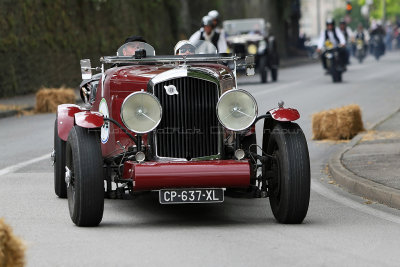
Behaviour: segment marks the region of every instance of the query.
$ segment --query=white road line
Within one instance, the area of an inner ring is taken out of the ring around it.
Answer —
[[[0,176],[13,172],[28,165],[32,164],[45,159],[49,159],[50,162],[50,158],[51,154],[46,154],[39,157],[34,158],[27,161],[22,162],[8,167],[0,170]]]
[[[333,191],[326,188],[317,182],[312,181],[311,185],[311,189],[317,193],[329,199],[339,203],[356,210],[379,218],[388,221],[398,224],[400,224],[400,217],[383,211],[378,210],[368,206],[362,204],[345,197],[338,194]]]

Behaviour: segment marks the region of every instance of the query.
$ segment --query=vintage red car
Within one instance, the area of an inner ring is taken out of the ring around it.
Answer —
[[[91,68],[89,60],[81,60],[83,79],[81,86],[81,96],[85,103],[82,107],[74,104],[65,104],[58,107],[54,132],[54,149],[53,153],[55,192],[61,198],[67,197],[71,219],[77,226],[96,226],[102,221],[104,206],[104,198],[120,198],[136,194],[141,191],[158,191],[160,204],[191,203],[221,203],[226,195],[240,192],[249,197],[269,197],[274,217],[281,223],[301,223],[307,214],[310,192],[310,169],[307,142],[301,129],[295,122],[300,116],[297,110],[283,107],[282,103],[259,116],[256,100],[249,92],[237,88],[236,70],[228,68],[239,58],[230,54],[216,54],[214,50],[200,48],[206,44],[196,45],[196,54],[156,56],[154,48],[145,43],[136,42],[123,45],[118,51],[116,56],[101,57],[102,68]],[[264,120],[262,145],[257,145],[255,126],[259,120]],[[254,72],[254,59],[249,57],[246,62],[248,73]],[[91,69],[98,69],[101,73],[91,76]],[[129,46],[133,47],[134,55],[127,54]]]

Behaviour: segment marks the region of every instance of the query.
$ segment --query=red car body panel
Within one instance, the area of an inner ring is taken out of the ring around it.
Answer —
[[[274,108],[276,109],[269,110],[268,113],[270,113],[273,119],[277,120],[278,121],[294,121],[300,118],[300,114],[299,113],[296,109],[288,108]]]
[[[203,187],[207,188],[218,187],[246,187],[250,185],[250,163],[246,160],[239,161],[237,160],[215,160],[211,161],[186,161],[152,162],[138,163],[131,161],[125,161],[123,179],[132,179],[134,183],[133,187],[135,191],[140,190],[155,190],[165,188],[180,188]]]
[[[71,104],[63,104],[58,106],[57,112],[58,134],[61,139],[65,141],[67,141],[69,133],[72,128],[75,124],[75,116],[74,118],[75,113],[82,112],[82,108],[77,105]]]
[[[96,128],[101,127],[104,123],[103,115],[101,113],[97,112],[84,111],[82,112],[75,113],[75,121],[76,125],[86,128]]]

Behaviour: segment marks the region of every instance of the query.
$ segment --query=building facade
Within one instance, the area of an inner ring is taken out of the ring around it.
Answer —
[[[345,8],[346,0],[301,0],[301,13],[300,28],[300,32],[310,37],[315,37],[319,35],[320,31],[325,28],[325,22],[327,18],[333,17],[333,11],[338,8]]]

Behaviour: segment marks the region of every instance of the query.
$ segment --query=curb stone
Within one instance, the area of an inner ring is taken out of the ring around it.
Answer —
[[[350,143],[349,143],[342,149],[331,157],[328,163],[329,170],[332,176],[333,180],[344,188],[349,192],[389,206],[395,208],[400,209],[400,190],[396,189],[380,184],[359,176],[347,169],[342,163],[343,154],[357,145],[365,134],[364,132],[355,136]],[[400,111],[400,110],[397,110],[384,119],[372,126],[371,129],[374,129],[395,114]]]

